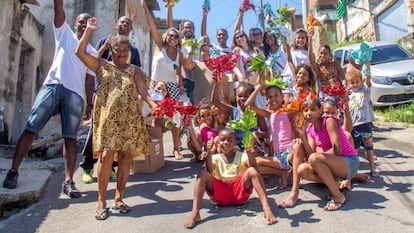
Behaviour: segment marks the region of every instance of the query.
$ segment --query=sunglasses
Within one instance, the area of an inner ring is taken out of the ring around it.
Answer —
[[[253,32],[254,37],[255,36],[261,35],[263,34],[259,31],[255,31],[257,32]]]
[[[180,37],[176,34],[167,34],[168,37],[174,37],[172,38],[177,39]]]
[[[234,38],[238,39],[243,38],[245,36],[243,35],[239,35]]]

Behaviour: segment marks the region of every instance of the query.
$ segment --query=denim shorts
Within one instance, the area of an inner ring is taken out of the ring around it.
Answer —
[[[292,168],[291,163],[290,165],[288,158],[289,160],[289,155],[291,154],[291,150],[289,149],[286,150],[281,152],[274,152],[274,157],[275,157],[279,160],[281,167],[281,169],[286,170],[288,170]]]
[[[42,130],[51,117],[57,114],[60,114],[62,127],[62,137],[67,138],[76,139],[78,130],[82,119],[84,102],[81,96],[59,84],[48,84],[43,86],[37,96],[30,113],[25,129],[33,133],[37,133]]]
[[[356,155],[352,155],[354,156],[343,156],[344,159],[347,165],[347,179],[350,180],[352,179],[357,172],[359,168],[359,157]]]

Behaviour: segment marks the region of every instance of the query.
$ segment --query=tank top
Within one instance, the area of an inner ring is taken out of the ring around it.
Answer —
[[[344,156],[353,156],[358,155],[356,151],[348,140],[341,126],[340,119],[335,116],[329,115],[327,116],[323,116],[321,120],[322,120],[322,125],[320,131],[316,131],[313,124],[310,124],[306,130],[307,134],[313,138],[317,146],[321,147],[324,152],[332,148],[332,145],[326,127],[326,119],[331,118],[335,119],[338,125],[338,131],[340,142],[342,147],[342,151],[341,155]]]
[[[207,145],[208,141],[215,138],[217,135],[218,137],[218,133],[215,129],[205,126],[207,127],[203,127],[200,131],[200,135],[203,145]]]
[[[292,126],[287,114],[280,114],[272,113],[270,117],[270,123],[273,146],[275,152],[282,152],[290,148],[293,136]]]
[[[303,64],[307,64],[309,65],[310,63],[308,54],[308,50],[298,49],[295,49],[291,50],[292,61],[295,66],[297,66]]]
[[[212,160],[214,167],[212,174],[216,179],[218,179],[222,181],[230,181],[235,180],[238,176],[246,171],[248,167],[247,168],[246,162],[248,161],[248,157],[246,153],[244,152],[236,152],[233,161],[229,163],[226,163],[225,159],[223,154],[216,154],[212,155]]]
[[[173,60],[167,55],[166,48],[163,47],[156,55],[154,55],[152,63],[152,71],[151,80],[156,81],[161,81],[168,82],[177,83],[176,74],[176,69],[178,68],[179,62],[179,51],[177,51],[177,55],[175,60]]]

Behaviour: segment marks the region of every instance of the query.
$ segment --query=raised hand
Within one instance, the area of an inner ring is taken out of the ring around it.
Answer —
[[[92,17],[88,19],[87,22],[87,28],[91,29],[89,30],[95,31],[99,28],[98,25],[98,19],[96,17]]]

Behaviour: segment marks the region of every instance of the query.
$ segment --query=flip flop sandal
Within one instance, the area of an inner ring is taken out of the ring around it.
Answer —
[[[101,210],[96,210],[95,217],[96,220],[106,220],[109,214],[109,209],[107,208],[105,208]]]
[[[123,203],[119,205],[115,205],[111,207],[111,210],[115,213],[125,214],[131,211],[132,208],[129,206]]]

